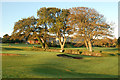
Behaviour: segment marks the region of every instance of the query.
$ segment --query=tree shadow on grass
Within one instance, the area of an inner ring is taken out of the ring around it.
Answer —
[[[22,50],[24,49],[16,48],[3,48],[3,50]]]
[[[107,49],[102,50],[105,51],[117,51],[118,49],[119,48],[109,49],[105,48]]]
[[[116,54],[120,56],[120,53],[118,53]]]
[[[57,54],[58,57],[70,58],[75,59],[83,59],[83,57],[77,57],[69,55],[63,54]]]
[[[110,75],[102,74],[88,73],[80,73],[73,71],[75,70],[66,69],[68,68],[64,69],[60,67],[54,67],[46,65],[47,66],[43,65],[40,64],[40,65],[35,68],[36,67],[32,68],[32,73],[36,75],[45,76],[48,78],[118,78],[118,76],[116,75]]]

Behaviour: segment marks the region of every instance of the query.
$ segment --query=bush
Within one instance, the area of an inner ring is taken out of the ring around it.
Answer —
[[[82,54],[82,51],[78,52],[81,54]]]
[[[111,56],[115,56],[115,54],[108,54]]]
[[[99,52],[102,53],[102,51]]]
[[[81,55],[94,56],[102,56],[101,53],[95,52],[83,51]]]
[[[70,54],[80,54],[79,50],[66,50],[63,52]]]

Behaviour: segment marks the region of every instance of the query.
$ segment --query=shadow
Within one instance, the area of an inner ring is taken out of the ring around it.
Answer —
[[[102,51],[117,51],[118,49],[119,48],[111,49],[107,49],[107,48]]]
[[[118,53],[116,54],[120,56],[120,53]]]
[[[115,56],[115,54],[108,54],[111,56]]]
[[[81,54],[82,54],[82,51],[78,52]]]
[[[43,65],[39,64],[40,65],[34,65],[37,66],[32,68],[32,73],[35,75],[39,76],[43,76],[47,78],[118,78],[118,76],[116,75],[110,75],[102,74],[88,73],[80,73],[73,71],[75,70],[66,69],[68,68],[64,69],[59,66],[58,68],[58,66],[54,67],[56,66],[51,66],[45,65],[47,66]]]
[[[14,48],[3,48],[3,50],[22,50],[24,49]]]
[[[69,58],[76,59],[83,59],[83,57],[74,57],[69,55],[63,54],[59,54],[56,56],[61,57]]]

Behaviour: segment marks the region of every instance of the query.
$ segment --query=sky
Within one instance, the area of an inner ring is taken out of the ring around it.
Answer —
[[[117,39],[118,35],[118,2],[3,2],[1,3],[2,5],[2,25],[0,33],[0,37],[1,37],[5,34],[7,34],[11,35],[12,31],[13,31],[14,23],[23,18],[27,18],[28,17],[33,16],[37,17],[37,10],[43,7],[54,7],[61,8],[65,8],[69,9],[67,8],[78,7],[86,7],[93,8],[101,14],[103,14],[105,18],[107,23],[111,23],[111,22],[115,24],[112,27],[116,28],[114,30],[114,34]]]

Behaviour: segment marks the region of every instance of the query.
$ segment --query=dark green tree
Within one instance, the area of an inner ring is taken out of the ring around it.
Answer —
[[[117,41],[118,43],[119,46],[120,44],[120,36]]]
[[[5,34],[2,39],[2,42],[5,43],[9,43],[10,41],[10,36],[7,34]]]

